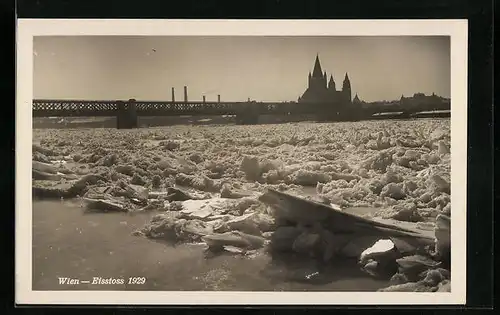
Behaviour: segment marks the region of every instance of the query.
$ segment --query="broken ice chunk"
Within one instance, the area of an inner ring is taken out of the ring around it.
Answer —
[[[360,256],[360,263],[364,265],[368,260],[375,256],[382,254],[394,249],[395,247],[394,243],[391,240],[387,239],[382,239],[380,240],[379,240],[373,245],[362,252]]]

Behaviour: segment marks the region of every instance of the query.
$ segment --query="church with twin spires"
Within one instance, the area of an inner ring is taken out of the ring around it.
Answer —
[[[314,66],[313,73],[309,72],[308,81],[308,87],[301,97],[299,97],[298,102],[303,103],[330,103],[335,104],[341,107],[352,103],[351,90],[351,85],[347,72],[345,75],[341,91],[337,90],[332,74],[327,82],[327,73],[322,71],[321,64],[317,54]]]

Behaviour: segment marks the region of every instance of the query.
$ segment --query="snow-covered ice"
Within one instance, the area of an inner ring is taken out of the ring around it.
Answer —
[[[200,241],[207,237],[218,244],[235,243],[260,245],[264,239],[271,239],[279,248],[281,237],[295,241],[283,244],[299,252],[307,252],[319,242],[316,232],[298,233],[294,228],[278,227],[272,211],[258,200],[259,194],[271,188],[315,200],[343,211],[347,208],[363,208],[376,209],[365,214],[375,219],[396,220],[419,225],[422,230],[436,230],[436,251],[444,252],[449,246],[449,219],[451,211],[450,140],[450,119],[420,119],[418,120],[349,122],[335,123],[297,123],[243,126],[230,125],[178,126],[128,130],[106,129],[33,129],[33,191],[37,197],[85,197],[95,203],[106,204],[112,201],[120,210],[135,211],[157,210],[159,214],[137,234],[155,238],[165,238],[177,241]],[[392,244],[380,240],[371,250],[382,251]]]
[[[315,187],[318,194],[336,204],[346,207],[361,205],[391,209],[397,205],[414,204],[418,210],[423,208],[426,215],[449,209],[450,181],[450,121],[446,119],[422,119],[405,121],[376,121],[341,123],[296,123],[276,125],[239,126],[229,125],[205,126],[181,126],[128,130],[104,129],[34,129],[33,159],[42,163],[60,161],[55,167],[72,171],[77,174],[100,174],[113,183],[120,179],[133,184],[160,189],[173,183],[216,195],[223,190],[239,189],[262,193],[268,186],[285,190]]]

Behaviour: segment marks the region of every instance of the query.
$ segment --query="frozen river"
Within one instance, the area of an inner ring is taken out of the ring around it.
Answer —
[[[437,214],[450,211],[450,119],[423,119],[403,121],[374,121],[347,123],[297,123],[242,126],[227,125],[181,126],[119,130],[112,128],[33,129],[33,160],[52,164],[60,170],[78,177],[96,173],[103,179],[94,186],[115,187],[120,183],[166,187],[176,184],[185,185],[201,193],[220,194],[224,189],[262,192],[269,188],[305,191],[316,194],[342,207],[371,208],[375,216],[406,221],[432,221]],[[154,213],[131,214],[113,213],[85,214],[79,206],[69,202],[35,201],[33,208],[33,289],[38,290],[101,290],[118,289],[141,290],[308,290],[373,291],[386,286],[385,282],[372,279],[355,267],[335,266],[304,282],[305,275],[317,275],[315,266],[300,266],[289,260],[285,266],[264,255],[254,257],[222,256],[206,259],[201,245],[182,245],[175,247],[131,234],[149,222]],[[105,286],[82,284],[78,286],[58,285],[59,276],[91,280],[95,277],[146,277],[146,284]],[[34,185],[49,186],[58,180],[38,180]]]

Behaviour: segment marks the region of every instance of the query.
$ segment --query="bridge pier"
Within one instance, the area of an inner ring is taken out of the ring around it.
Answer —
[[[117,129],[130,129],[138,127],[138,121],[136,109],[135,99],[131,99],[127,102],[121,101],[117,101]]]

